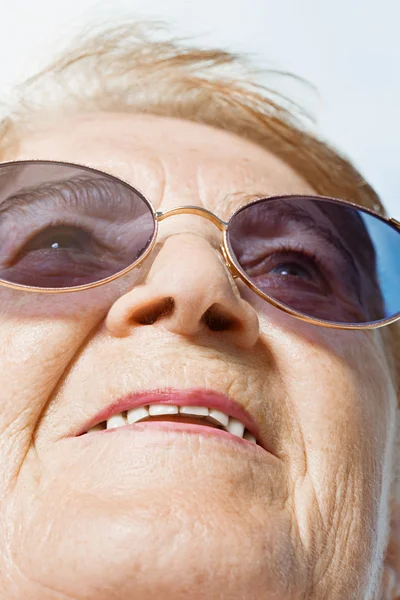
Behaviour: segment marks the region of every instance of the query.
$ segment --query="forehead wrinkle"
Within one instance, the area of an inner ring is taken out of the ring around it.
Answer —
[[[262,149],[264,156],[260,157],[258,154],[242,157],[230,156],[228,147],[227,153],[222,153],[218,156],[208,157],[199,164],[197,176],[204,204],[220,218],[226,221],[238,209],[256,200],[277,195],[313,193],[311,186],[299,175],[286,164],[269,152]]]
[[[228,220],[231,215],[240,207],[250,202],[264,196],[260,193],[246,192],[236,188],[234,183],[232,183],[232,190],[223,195],[218,197],[218,187],[210,185],[205,176],[212,172],[212,168],[204,170],[205,164],[201,161],[196,168],[196,175],[198,194],[199,199],[203,207],[214,212],[218,217],[224,220]],[[222,171],[227,173],[228,179],[231,171],[228,167]]]
[[[119,177],[143,193],[154,205],[164,203],[172,207],[183,203],[199,204],[215,212],[222,218],[229,217],[237,208],[261,197],[276,194],[311,191],[301,177],[271,152],[235,136],[233,144],[229,143],[231,136],[224,131],[203,129],[197,124],[187,122],[179,123],[184,130],[177,129],[176,122],[160,121],[154,116],[110,115],[109,119],[103,114],[86,121],[83,115],[75,132],[68,120],[60,130],[60,139],[56,137],[55,144],[48,145],[48,136],[53,133],[52,125],[30,136],[24,149],[32,154],[31,141],[33,145],[35,158],[72,161],[98,168]],[[193,125],[197,125],[195,140],[187,133]],[[148,125],[156,119],[159,127],[153,128]],[[101,115],[101,127],[95,126]],[[222,177],[220,186],[218,177]],[[178,162],[177,155],[182,159]]]
[[[112,158],[91,160],[87,160],[86,164],[117,177],[142,193],[156,209],[161,204],[166,192],[166,188],[167,170],[163,161],[159,154],[149,147],[145,145],[143,147],[136,146],[133,152],[128,152],[119,148],[113,154]],[[109,146],[105,146],[104,156],[109,155]]]

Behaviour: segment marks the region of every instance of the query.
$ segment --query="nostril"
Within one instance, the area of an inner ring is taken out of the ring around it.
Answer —
[[[153,324],[158,320],[162,318],[171,316],[175,307],[175,300],[171,297],[166,297],[148,304],[147,305],[136,310],[131,316],[131,321],[141,325],[149,325]]]
[[[202,316],[202,321],[206,324],[209,329],[213,331],[231,331],[240,329],[241,325],[240,321],[228,313],[222,306],[217,304],[212,304]]]

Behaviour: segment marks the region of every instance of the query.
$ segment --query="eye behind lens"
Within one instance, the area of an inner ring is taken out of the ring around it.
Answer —
[[[5,281],[15,284],[46,288],[67,288],[86,285],[105,280],[125,271],[141,259],[154,238],[156,225],[152,208],[145,198],[136,190],[116,177],[88,168],[75,165],[45,161],[28,161],[0,166],[0,277]],[[7,170],[7,181],[14,185],[1,187],[5,166]]]
[[[258,291],[301,315],[333,323],[353,324],[366,324],[389,319],[400,313],[400,261],[395,260],[400,252],[400,231],[383,218],[379,218],[365,209],[358,208],[339,200],[320,197],[296,196],[284,196],[259,200],[240,209],[229,221],[227,239],[229,249],[235,264],[242,276],[253,284]],[[285,275],[275,276],[277,265],[288,266],[286,261],[281,260],[279,253],[282,248],[294,257],[297,253],[295,264],[300,264],[299,277],[289,270]],[[302,276],[306,261],[311,258],[315,267],[326,280],[328,286],[312,289],[313,277]],[[275,265],[263,280],[254,268],[256,263]]]

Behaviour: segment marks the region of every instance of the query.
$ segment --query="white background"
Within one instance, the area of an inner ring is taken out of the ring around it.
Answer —
[[[0,70],[0,92],[10,92],[11,86],[44,65],[57,49],[61,49],[83,25],[122,16],[155,17],[169,22],[175,34],[196,36],[195,42],[203,46],[213,46],[254,55],[257,65],[290,71],[305,78],[316,86],[319,95],[307,100],[307,106],[313,109],[321,134],[350,157],[370,183],[375,187],[392,216],[400,219],[400,32],[400,1],[395,0],[114,0],[110,3],[86,0],[1,0],[0,51],[2,58]]]

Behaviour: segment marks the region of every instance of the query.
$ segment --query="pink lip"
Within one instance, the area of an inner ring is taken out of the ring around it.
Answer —
[[[241,438],[227,431],[215,428],[211,426],[169,421],[149,421],[147,422],[139,422],[131,425],[127,425],[116,428],[107,429],[94,433],[95,437],[105,435],[112,435],[116,433],[120,435],[124,432],[131,430],[135,431],[158,430],[164,430],[168,431],[190,433],[190,432],[212,437],[216,436],[220,438],[242,445],[246,445],[252,448],[254,452],[258,447],[261,451],[265,451],[260,444],[255,445],[254,443],[243,438]]]
[[[181,406],[202,406],[213,408],[241,421],[249,431],[255,436],[257,441],[264,449],[269,450],[260,438],[260,433],[258,425],[250,414],[241,406],[225,395],[213,391],[200,388],[185,390],[166,389],[162,390],[158,389],[145,391],[128,395],[114,402],[102,410],[86,423],[77,435],[81,435],[85,433],[93,426],[107,420],[112,416],[139,406],[154,404],[171,404]]]

